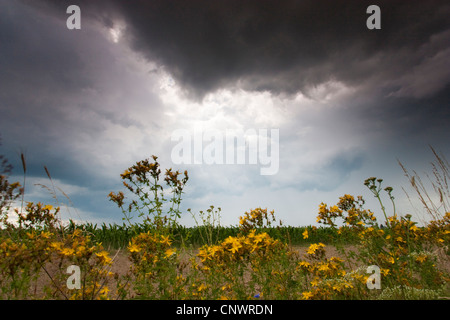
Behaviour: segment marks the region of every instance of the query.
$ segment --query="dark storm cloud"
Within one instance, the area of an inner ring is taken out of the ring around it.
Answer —
[[[1,67],[0,78],[0,111],[2,116],[0,120],[1,130],[7,144],[16,148],[16,153],[21,146],[28,157],[30,175],[43,175],[42,162],[39,167],[32,166],[34,156],[39,155],[48,161],[44,164],[51,167],[65,158],[62,153],[51,159],[42,156],[49,153],[50,149],[62,150],[54,146],[62,147],[60,138],[64,132],[71,132],[69,127],[62,128],[60,123],[64,121],[67,104],[63,102],[70,96],[75,97],[82,89],[93,84],[83,73],[84,66],[78,53],[73,50],[73,43],[70,35],[64,36],[62,28],[54,28],[52,23],[41,23],[44,16],[36,14],[33,9],[18,3],[4,3],[0,15],[0,63]],[[65,159],[66,163],[71,164],[70,159]],[[16,158],[14,154],[10,154],[10,158]]]
[[[238,83],[248,90],[269,90],[275,93],[294,93],[332,79],[344,82],[351,85],[364,83],[381,85],[387,84],[434,56],[449,45],[448,37],[435,45],[427,48],[423,47],[433,36],[439,38],[439,34],[449,29],[450,4],[446,1],[433,1],[425,3],[421,1],[376,1],[381,8],[382,30],[370,30],[366,28],[367,8],[373,1],[195,1],[138,1],[130,2],[117,0],[104,3],[103,13],[110,11],[111,21],[120,16],[126,21],[128,35],[134,48],[146,55],[149,59],[159,61],[187,89],[199,96],[223,86],[232,86]],[[401,94],[403,85],[411,85],[407,75],[395,85]],[[434,86],[426,92],[434,94]],[[441,77],[448,82],[448,76]],[[423,83],[430,83],[424,78]],[[437,84],[436,90],[442,88]]]
[[[0,13],[0,130],[4,143],[4,152],[12,162],[18,159],[17,154],[24,151],[29,165],[28,176],[45,176],[43,164],[49,168],[53,176],[64,181],[84,185],[100,183],[102,178],[92,174],[95,170],[86,159],[93,150],[114,152],[112,140],[107,137],[103,140],[103,133],[110,124],[126,128],[142,125],[141,121],[151,125],[153,120],[131,118],[124,107],[139,108],[144,104],[150,106],[157,106],[157,101],[151,99],[128,71],[127,67],[120,65],[119,57],[120,53],[111,49],[111,43],[86,19],[83,24],[83,29],[73,33],[66,28],[65,20],[68,16],[64,9],[60,11],[41,2],[10,2],[3,3]]]
[[[81,100],[87,91],[112,91],[98,86],[102,79],[117,84],[108,88],[124,86],[119,73],[116,78],[106,71],[114,62],[114,57],[101,55],[108,51],[99,49],[103,44],[94,40],[79,40],[93,31],[86,25],[94,22],[111,28],[122,20],[126,25],[124,40],[150,60],[158,62],[194,97],[201,98],[205,94],[221,87],[239,87],[250,90],[270,90],[273,94],[303,92],[307,97],[314,86],[329,81],[338,81],[359,88],[348,104],[357,115],[354,120],[369,124],[372,129],[411,130],[419,123],[426,123],[442,129],[448,116],[448,86],[450,82],[450,4],[445,1],[376,1],[381,9],[381,30],[366,29],[367,7],[373,1],[236,1],[180,1],[160,0],[131,2],[119,0],[87,1],[47,0],[43,1],[24,1],[4,6],[0,23],[0,62],[2,66],[0,99],[5,118],[20,118],[23,123],[44,123],[55,120],[49,130],[56,136],[58,129],[76,130],[75,123],[67,127],[74,113],[68,112],[76,105],[80,113],[86,112],[88,120],[98,117],[127,126],[134,125],[135,121],[115,114],[115,109],[103,109],[92,99]],[[65,27],[67,16],[65,10],[69,4],[78,4],[82,11],[82,30],[70,33]],[[90,120],[80,124],[82,130],[94,136],[101,129]],[[131,84],[123,90],[132,96],[140,93],[131,90]],[[43,135],[35,124],[32,136]],[[15,125],[16,133],[21,129]]]
[[[364,85],[386,90],[389,95],[421,97],[434,94],[450,81],[450,68],[441,68],[442,64],[448,64],[450,36],[450,4],[446,1],[377,1],[377,5],[381,8],[381,30],[368,30],[366,26],[367,15],[366,10],[374,1],[349,0],[335,1],[296,1],[292,0],[276,1],[267,0],[187,1],[154,0],[129,2],[120,0],[100,1],[58,1],[50,0],[40,3],[50,3],[53,14],[63,11],[69,4],[80,4],[83,18],[95,20],[111,28],[120,19],[125,20],[127,38],[133,48],[148,58],[163,65],[182,86],[194,97],[201,98],[207,93],[222,87],[237,86],[249,90],[268,90],[275,94],[282,93],[292,94],[301,91],[307,95],[309,88],[330,80],[340,81],[350,85]]]

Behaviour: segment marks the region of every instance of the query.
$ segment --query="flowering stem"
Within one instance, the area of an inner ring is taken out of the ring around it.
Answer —
[[[386,224],[389,229],[391,228],[385,209],[380,196],[381,186],[382,179],[378,179],[374,177],[373,177],[366,179],[364,183],[374,195],[378,200],[379,202],[385,218]],[[392,202],[393,202],[393,197],[391,194],[392,190],[391,186],[384,189],[389,195]],[[375,181],[379,182],[378,183],[378,187],[376,186]],[[394,216],[395,214],[395,204],[394,206]]]
[[[378,191],[375,195],[376,198],[378,199],[382,210],[385,218],[386,224],[390,230],[391,225],[390,227],[390,225],[389,220],[386,213],[385,208],[379,195],[379,193]]]

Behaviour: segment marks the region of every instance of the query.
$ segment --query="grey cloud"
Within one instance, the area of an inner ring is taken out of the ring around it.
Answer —
[[[49,15],[43,2],[34,2],[29,5],[19,2],[5,2],[0,13],[0,38],[2,45],[0,49],[0,128],[8,158],[16,160],[16,154],[22,148],[26,153],[30,170],[28,174],[34,176],[45,176],[43,165],[47,166],[55,176],[63,181],[83,185],[97,183],[102,177],[97,174],[91,175],[97,170],[86,160],[95,149],[99,152],[107,150],[114,154],[115,143],[120,137],[108,137],[104,134],[112,124],[126,128],[133,126],[138,130],[150,126],[155,126],[161,116],[160,101],[151,94],[151,82],[145,82],[145,69],[138,75],[127,65],[123,54],[116,49],[100,34],[99,28],[88,20],[84,21],[82,30],[76,33],[65,28],[65,9],[58,15]],[[139,76],[142,81],[137,84]]]
[[[400,88],[393,92],[391,96],[402,97],[409,97],[420,98],[430,96],[443,89],[446,85],[450,83],[450,29],[443,32],[432,36],[429,41],[423,45],[417,53],[422,59],[402,76],[393,82]]]
[[[183,86],[199,97],[220,87],[238,83],[250,90],[269,90],[275,93],[293,93],[304,90],[306,86],[319,84],[333,78],[351,84],[359,84],[375,77],[391,80],[408,71],[424,58],[415,54],[431,37],[450,28],[448,20],[449,4],[445,1],[434,1],[424,6],[422,1],[395,2],[389,1],[378,1],[382,14],[382,29],[374,31],[366,29],[366,7],[372,3],[368,1],[223,1],[165,1],[139,1],[132,4],[122,1],[106,2],[111,10],[111,15],[121,16],[127,22],[127,31],[134,49],[165,66]],[[411,54],[407,60],[401,55],[402,51]]]
[[[136,1],[132,4],[122,0],[98,1],[60,1],[48,0],[41,3],[51,4],[43,9],[59,13],[70,3],[78,3],[84,12],[82,16],[110,27],[122,19],[126,24],[125,36],[132,47],[150,60],[158,62],[187,90],[191,97],[201,98],[207,93],[222,87],[239,86],[248,90],[268,90],[276,94],[284,93],[291,94],[301,91],[307,93],[306,88],[332,80],[340,81],[349,85],[385,87],[394,95],[419,97],[432,94],[442,89],[442,83],[449,82],[448,69],[439,68],[447,59],[450,6],[447,1],[431,1],[424,5],[423,1],[416,0],[407,2],[382,0],[376,3],[381,8],[382,30],[370,30],[366,28],[367,8],[373,1],[348,0],[298,1],[294,0],[272,1],[266,0],[188,1],[170,0]]]

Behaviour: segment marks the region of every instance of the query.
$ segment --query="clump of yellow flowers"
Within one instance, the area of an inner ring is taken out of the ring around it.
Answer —
[[[18,225],[4,223],[6,227],[1,234],[0,255],[0,297],[8,299],[27,299],[31,297],[43,299],[108,299],[110,290],[108,285],[113,275],[110,271],[112,260],[107,252],[100,243],[92,242],[89,236],[84,234],[81,230],[76,229],[69,233],[65,233],[59,226],[57,215],[59,208],[54,208],[50,205],[28,203],[24,213],[16,211],[18,215]],[[67,285],[67,267],[74,265],[80,268],[80,288],[76,290],[70,290]],[[38,278],[46,279],[45,284],[40,288],[40,292],[35,291]]]
[[[0,299],[264,299],[382,299],[394,297],[399,299],[449,297],[449,274],[439,266],[443,260],[448,262],[450,242],[450,211],[422,226],[412,220],[412,215],[397,215],[391,187],[384,188],[393,204],[393,214],[389,215],[381,199],[381,179],[369,178],[364,183],[380,202],[384,220],[379,223],[374,212],[364,208],[365,200],[345,193],[335,205],[320,204],[316,221],[339,236],[333,240],[309,243],[307,247],[292,247],[289,234],[271,237],[268,232],[276,221],[274,211],[257,208],[244,213],[233,236],[215,240],[211,236],[199,246],[187,246],[172,231],[180,217],[181,194],[188,179],[187,171],[181,180],[179,171],[166,170],[165,180],[173,197],[167,201],[159,183],[161,172],[157,158],[153,157],[154,162],[147,160],[136,163],[121,175],[124,185],[135,198],[125,207],[125,193],[110,193],[109,197],[121,208],[130,227],[131,235],[129,243],[122,248],[129,260],[129,271],[120,275],[112,272],[115,261],[105,247],[82,228],[62,226],[59,216],[59,208],[39,203],[27,203],[23,208],[14,210],[18,218],[16,225],[8,220],[11,204],[24,192],[19,183],[9,184],[4,175],[0,176]],[[380,274],[381,288],[368,287],[368,266],[376,266]],[[131,223],[132,215],[137,212],[144,222],[145,232]],[[80,272],[73,277],[79,277],[77,289],[68,285],[70,273],[74,268]],[[304,230],[301,236],[304,240],[313,238],[317,228],[312,227]],[[347,241],[349,234],[356,242],[349,245]],[[329,254],[337,249],[338,254]]]

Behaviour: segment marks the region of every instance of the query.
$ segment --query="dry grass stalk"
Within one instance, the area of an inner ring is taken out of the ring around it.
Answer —
[[[449,170],[450,166],[443,154],[439,155],[431,145],[430,147],[435,157],[435,162],[431,162],[433,176],[426,174],[428,181],[431,185],[431,187],[434,191],[433,195],[427,190],[429,190],[416,171],[412,169],[412,174],[399,160],[398,162],[404,172],[410,183],[410,184],[416,193],[426,212],[434,221],[441,219],[445,214],[445,213],[450,211],[450,185],[449,187],[450,174]],[[403,189],[409,200],[411,203],[411,200],[407,192]]]

